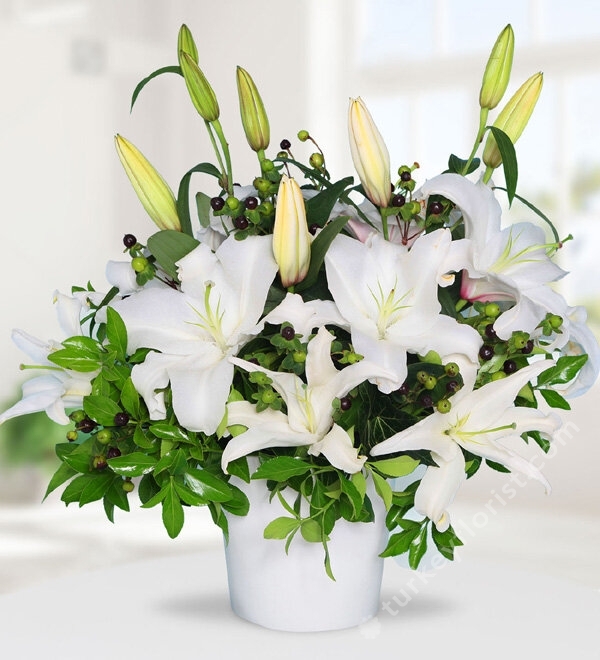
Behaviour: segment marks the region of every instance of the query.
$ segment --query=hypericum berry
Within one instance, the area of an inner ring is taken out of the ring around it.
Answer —
[[[135,246],[137,242],[137,238],[132,234],[125,234],[123,238],[123,243],[126,248],[131,248]]]
[[[498,304],[494,303],[489,303],[484,307],[484,312],[486,316],[492,318],[496,318],[500,313],[500,308]]]
[[[493,326],[493,324],[487,324],[485,328],[484,332],[486,336],[490,339],[494,339],[498,336]]]
[[[515,332],[512,338],[514,346],[516,350],[521,350],[526,347],[529,340],[529,335],[524,332]]]
[[[553,314],[549,316],[548,321],[552,329],[556,330],[560,328],[563,322],[563,320],[561,316],[554,314]]]
[[[211,207],[214,211],[218,211],[222,210],[225,205],[225,202],[222,197],[217,196],[212,198],[211,197],[210,203]]]
[[[309,159],[310,166],[316,169],[320,169],[323,165],[324,163],[324,159],[322,154],[318,152],[312,153]]]
[[[247,209],[252,210],[256,209],[259,203],[259,201],[256,197],[252,196],[245,198],[244,202]]]
[[[271,202],[267,201],[264,201],[260,206],[258,210],[261,214],[262,215],[268,216],[273,214],[275,209],[274,210],[274,206]]]
[[[347,396],[340,398],[340,409],[343,411],[348,411],[352,406],[352,397],[348,396]]]
[[[441,413],[448,413],[451,409],[452,406],[450,401],[446,399],[443,399],[439,400],[436,406],[437,410]]]
[[[407,182],[411,180],[412,179],[412,175],[410,171],[406,170],[405,170],[400,173],[400,178],[402,182]]]
[[[283,338],[289,341],[290,340],[294,339],[295,335],[295,331],[293,327],[291,326],[286,326],[282,328],[280,333]]]
[[[116,414],[114,418],[114,422],[116,426],[126,426],[128,423],[130,419],[128,413],[124,412],[120,412]]]
[[[66,439],[70,442],[77,440],[78,436],[78,435],[77,431],[68,431],[66,435]]]
[[[267,180],[261,177],[258,177],[253,180],[253,185],[256,190],[264,194],[268,193],[271,187],[271,183]]]
[[[507,377],[507,374],[503,371],[497,371],[492,374],[491,379],[493,381],[501,380],[502,379]]]
[[[246,230],[249,225],[249,223],[246,217],[242,215],[237,217],[233,220],[233,224],[236,229],[241,230]]]
[[[534,343],[532,339],[528,340],[525,346],[521,349],[521,353],[525,354],[529,354],[533,351],[534,345]]]
[[[96,439],[102,444],[107,444],[111,441],[112,437],[112,432],[107,429],[103,429],[96,434]]]
[[[121,451],[116,447],[110,447],[107,451],[107,459],[110,459],[115,458],[121,456]]]
[[[76,410],[72,412],[69,416],[70,419],[77,424],[83,420],[87,417],[86,413],[83,410],[79,409],[81,410]]]
[[[404,195],[400,194],[395,194],[392,198],[391,202],[393,207],[401,207],[406,203],[406,199]]]
[[[97,425],[97,423],[89,418],[87,417],[77,423],[76,428],[80,431],[84,433],[91,433]]]
[[[418,371],[416,377],[419,383],[424,384],[427,379],[429,375],[426,371]]]
[[[241,204],[239,200],[235,197],[233,196],[229,196],[225,202],[227,206],[231,211],[235,211],[238,210]]]
[[[460,372],[460,369],[458,365],[454,362],[450,362],[444,366],[445,374],[450,377],[453,378],[457,376]]]
[[[399,395],[406,396],[410,391],[410,389],[408,383],[404,382],[398,389],[397,391]]]
[[[509,374],[511,374],[517,371],[517,363],[513,360],[510,359],[505,361],[503,365],[503,369],[504,373]]]
[[[450,393],[454,393],[460,389],[460,387],[459,383],[455,380],[450,380],[446,385],[446,390]]]
[[[306,361],[307,355],[304,351],[294,351],[292,355],[293,361],[296,363],[303,363]]]
[[[438,215],[442,213],[443,211],[443,205],[438,201],[433,201],[429,206],[429,213],[434,215]]]
[[[421,396],[419,400],[422,406],[425,407],[432,407],[433,405],[433,401],[432,397],[428,394],[425,394]]]
[[[129,493],[133,491],[135,487],[132,481],[128,480],[125,480],[122,485],[122,489],[127,493]]]
[[[492,347],[484,344],[480,349],[479,352],[479,356],[482,360],[486,361],[491,359],[494,355],[494,351]]]
[[[286,150],[290,149],[291,145],[291,143],[289,140],[285,139],[282,139],[280,143],[280,148],[284,150]]]
[[[275,167],[275,166],[272,160],[268,159],[263,159],[260,164],[262,172],[268,172],[272,171]]]
[[[317,231],[321,228],[319,224],[315,223],[312,223],[309,227],[308,229],[310,234],[313,235],[315,235]]]
[[[102,470],[106,469],[108,465],[106,461],[106,457],[103,455],[98,455],[94,457],[92,462],[93,468],[98,470]]]
[[[437,384],[437,379],[436,377],[432,375],[428,375],[428,376],[424,383],[423,382],[424,386],[427,390],[433,390]]]
[[[147,268],[148,264],[148,260],[144,257],[136,257],[132,259],[132,266],[133,270],[137,273],[141,273]]]
[[[309,132],[305,130],[300,130],[297,134],[297,138],[302,142],[304,142],[309,139]]]

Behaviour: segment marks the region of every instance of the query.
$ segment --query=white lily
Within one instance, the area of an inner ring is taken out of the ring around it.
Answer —
[[[547,361],[540,361],[524,368],[506,378],[491,382],[477,390],[468,391],[464,388],[451,398],[452,408],[449,413],[443,414],[437,411],[406,430],[398,433],[372,448],[371,454],[375,456],[403,451],[429,449],[436,466],[429,466],[415,494],[415,509],[420,513],[429,517],[440,531],[447,529],[450,523],[447,509],[465,478],[465,462],[462,449],[505,466],[543,484],[549,493],[550,486],[540,470],[527,460],[503,445],[499,441],[517,439],[525,431],[536,430],[550,437],[561,425],[560,418],[554,414],[546,414],[537,409],[514,406],[514,401],[519,389],[553,364]]]
[[[369,378],[381,372],[380,368],[366,361],[361,361],[338,371],[333,364],[330,353],[333,336],[322,326],[308,345],[306,364],[306,383],[295,374],[271,371],[249,362],[234,357],[230,361],[250,372],[259,371],[271,377],[273,387],[282,397],[287,407],[287,414],[269,409],[256,413],[256,407],[245,401],[231,402],[228,406],[228,425],[244,425],[247,430],[229,441],[222,454],[222,467],[225,472],[229,462],[255,451],[270,447],[293,446],[309,446],[309,454],[317,456],[322,453],[333,466],[348,473],[360,472],[367,456],[359,456],[351,438],[345,430],[333,422],[333,400],[344,396],[352,389]]]
[[[476,364],[481,338],[474,329],[442,314],[437,295],[438,284],[448,284],[452,279],[445,276],[452,249],[450,230],[442,229],[420,237],[410,250],[391,243],[374,234],[364,243],[342,235],[337,236],[328,250],[325,260],[329,288],[342,315],[350,324],[352,341],[355,351],[392,373],[392,377],[376,377],[370,380],[384,393],[389,393],[401,386],[407,376],[407,352],[424,354],[433,349],[443,358],[458,353],[464,355],[471,362]]]
[[[462,211],[465,229],[465,240],[455,242],[455,248],[462,253],[459,260],[464,268],[460,295],[466,300],[491,301],[512,301],[514,305],[498,317],[493,327],[500,338],[508,339],[514,330],[532,332],[546,312],[539,299],[544,297],[548,289],[546,285],[563,277],[566,273],[548,257],[545,235],[541,228],[528,222],[518,223],[501,230],[501,208],[490,187],[481,182],[475,183],[457,174],[442,174],[426,182],[419,191],[419,196],[425,198],[431,195],[442,195],[456,204]]]
[[[144,346],[161,352],[150,352],[144,362],[132,370],[133,382],[147,404],[152,419],[162,419],[166,413],[163,394],[157,391],[171,383],[174,410],[180,424],[192,431],[214,433],[224,415],[233,375],[233,366],[228,358],[261,329],[256,324],[262,313],[269,288],[278,269],[272,255],[270,235],[238,241],[233,237],[226,239],[214,254],[206,244],[199,246],[178,262],[181,291],[168,288],[148,288],[112,305],[122,317],[128,329],[128,348],[130,352]]]

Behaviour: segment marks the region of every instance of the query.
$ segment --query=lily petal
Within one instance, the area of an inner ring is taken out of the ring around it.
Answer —
[[[358,451],[353,445],[352,440],[346,431],[336,424],[334,424],[329,432],[319,441],[312,444],[309,449],[308,453],[315,456],[322,454],[326,457],[330,464],[339,469],[349,474],[353,474],[361,470],[367,458],[366,456],[358,456]]]

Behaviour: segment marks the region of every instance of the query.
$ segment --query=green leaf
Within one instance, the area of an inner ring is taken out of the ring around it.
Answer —
[[[95,357],[91,357],[71,349],[63,349],[48,353],[48,360],[62,368],[83,373],[89,373],[100,369],[101,363],[99,356]]]
[[[129,511],[130,510],[128,498],[127,494],[122,487],[124,482],[120,477],[115,477],[112,483],[106,492],[105,498],[112,504],[125,511]]]
[[[226,510],[234,515],[243,516],[247,515],[250,506],[249,501],[244,492],[232,484],[228,484],[232,495],[231,499],[222,503],[221,506]]]
[[[65,463],[61,463],[61,464],[54,474],[49,483],[43,499],[45,500],[50,493],[67,481],[78,472],[69,465]]]
[[[151,439],[147,437],[146,433],[140,424],[135,429],[133,437],[133,440],[136,445],[142,449],[152,449],[156,446],[156,442]]]
[[[140,397],[135,387],[131,378],[129,377],[125,382],[121,390],[120,401],[125,411],[135,420],[139,420],[141,416],[141,408]]]
[[[542,396],[549,405],[554,408],[562,409],[567,410],[571,410],[571,406],[565,398],[557,392],[553,390],[547,389],[540,389],[539,391]]]
[[[182,75],[181,68],[178,66],[166,66],[156,70],[139,82],[135,89],[133,93],[131,102],[130,111],[131,112],[139,94],[145,86],[149,82],[154,78],[160,75],[167,73],[174,73]]]
[[[182,231],[185,234],[193,237],[193,230],[191,224],[191,220],[189,206],[189,189],[192,174],[198,172],[208,174],[218,179],[221,175],[220,171],[211,163],[201,163],[188,170],[180,182],[177,197],[177,213],[181,223]]]
[[[219,502],[226,502],[232,499],[233,495],[231,485],[223,481],[208,471],[194,468],[188,468],[184,478],[185,483],[188,488],[195,493],[208,501]]]
[[[556,228],[550,219],[540,210],[533,204],[521,196],[515,193],[515,198],[521,202],[548,224],[553,234],[556,244],[561,242],[558,232]],[[507,191],[507,189],[498,185],[493,188],[502,190]]]
[[[409,565],[411,569],[416,570],[427,549],[427,534],[428,524],[423,524],[418,535],[411,543],[409,547]]]
[[[184,485],[174,481],[174,486],[179,497],[182,501],[191,506],[200,506],[208,504],[208,500],[204,497],[201,496]]]
[[[543,385],[548,386],[568,383],[575,378],[587,361],[588,357],[586,354],[574,356],[564,356],[559,358],[555,365],[540,374],[537,378],[537,386]]]
[[[163,440],[168,440],[174,443],[181,442],[189,442],[189,437],[185,431],[181,427],[164,422],[155,422],[150,427],[150,432],[157,437]]]
[[[389,540],[385,550],[378,556],[385,557],[389,557],[399,555],[409,551],[411,544],[420,532],[420,525],[417,524],[417,526],[392,535]]]
[[[114,508],[115,508],[114,504],[110,501],[106,495],[105,495],[103,499],[103,505],[105,513],[108,519],[112,523],[114,523]]]
[[[107,316],[106,331],[109,344],[116,352],[118,360],[125,361],[127,353],[127,332],[126,327],[121,317],[116,310],[111,307],[106,308]]]
[[[251,482],[250,481],[250,473],[248,463],[245,456],[228,463],[227,470],[231,476],[235,476],[247,483]]]
[[[171,480],[171,483],[162,502],[162,520],[170,538],[174,538],[178,536],[184,524],[184,514],[182,504]]]
[[[390,485],[385,478],[381,476],[376,472],[372,471],[372,476],[374,483],[376,491],[383,500],[386,511],[390,511],[389,510],[392,504],[392,497],[393,493],[392,489]]]
[[[509,473],[512,471],[500,463],[486,459],[485,463],[486,461],[487,466],[496,471],[503,473]]]
[[[210,210],[211,208],[210,203],[211,197],[201,192],[197,192],[195,198],[198,217],[201,227],[208,227],[210,223]]]
[[[366,494],[367,484],[365,476],[362,472],[357,472],[351,475],[351,480],[353,484],[359,493],[361,497],[361,504]]]
[[[363,500],[359,492],[352,482],[344,477],[340,475],[340,484],[342,492],[348,499],[351,503],[355,518],[358,517],[362,508]]]
[[[251,478],[254,479],[268,479],[282,482],[286,481],[292,477],[304,474],[311,469],[311,465],[295,458],[286,456],[278,456],[261,464]]]
[[[178,276],[176,263],[199,245],[198,241],[192,237],[184,233],[174,230],[162,230],[149,237],[147,244],[149,249],[156,259],[158,263],[162,268],[174,281],[178,281]]]
[[[100,474],[90,475],[88,480],[81,492],[79,500],[79,506],[81,507],[88,503],[102,499],[113,482],[114,476],[109,472],[105,472]]]
[[[62,493],[61,500],[67,504],[78,501],[79,500],[84,488],[92,477],[89,475],[82,475],[77,477],[70,482]]]
[[[515,149],[513,143],[505,132],[494,126],[490,126],[489,129],[493,135],[501,155],[506,185],[506,189],[509,205],[511,205],[516,193],[517,182],[518,178],[518,169]]]
[[[151,497],[145,501],[141,508],[151,508],[157,505],[163,501],[167,495],[167,494],[170,489],[170,481],[168,481],[162,488]]]
[[[90,395],[83,398],[83,406],[84,410],[88,416],[102,426],[114,426],[115,415],[122,412],[121,407],[114,401],[108,397],[97,395]]]
[[[408,456],[399,456],[395,458],[372,461],[370,465],[387,477],[399,477],[409,475],[419,464],[420,462]]]
[[[300,529],[302,537],[308,542],[315,542],[319,543],[322,542],[322,529],[320,524],[316,520],[312,519],[306,519],[302,520]]]
[[[160,487],[156,482],[152,474],[148,473],[142,477],[138,485],[138,493],[140,501],[144,504],[160,491]]]
[[[334,206],[346,188],[352,185],[354,181],[353,177],[351,176],[336,182],[325,188],[313,197],[307,200],[305,204],[306,210],[307,220],[309,224],[316,224],[323,228],[331,213]]]
[[[141,476],[152,471],[157,463],[155,458],[139,452],[129,454],[110,459],[107,462],[112,471],[122,476],[131,477]]]
[[[457,155],[451,154],[448,161],[448,172],[455,173],[463,175],[467,175],[475,171],[479,167],[480,163],[480,158],[474,158],[471,162],[467,171],[463,172],[469,160],[459,158]]]
[[[263,535],[265,539],[285,539],[289,534],[298,529],[301,523],[298,519],[289,517],[278,517],[267,525],[264,531]]]
[[[432,527],[432,537],[436,546],[437,546],[439,552],[446,558],[450,560],[454,560],[454,548],[463,545],[463,542],[457,536],[452,527],[449,527],[445,532],[439,532],[434,524]]]

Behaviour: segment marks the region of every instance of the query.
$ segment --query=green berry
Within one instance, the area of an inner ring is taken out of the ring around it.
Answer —
[[[425,371],[419,371],[416,376],[417,379],[419,383],[424,384],[429,376],[429,374]]]
[[[129,493],[133,491],[135,487],[133,483],[129,480],[125,480],[122,485],[122,489],[127,493]]]
[[[513,336],[513,341],[515,349],[520,350],[526,347],[529,340],[529,334],[522,332],[516,332]]]
[[[306,360],[307,354],[303,351],[298,350],[300,351],[294,351],[292,355],[294,363],[304,363]]]
[[[66,439],[70,442],[77,440],[78,436],[78,432],[76,431],[68,431],[66,435]]]
[[[82,410],[77,410],[73,412],[69,415],[70,419],[77,424],[78,423],[82,421],[87,417],[86,413]]]
[[[323,165],[324,163],[324,159],[321,153],[315,152],[310,156],[309,160],[310,166],[316,169],[320,169]]]
[[[298,139],[302,142],[308,141],[309,137],[309,132],[305,130],[300,130],[297,135]]]
[[[263,159],[260,164],[261,166],[261,170],[264,172],[269,172],[273,170],[275,166],[272,160],[268,159]]]
[[[101,444],[107,444],[111,441],[112,437],[112,432],[107,429],[103,429],[97,433],[96,438]]]
[[[450,401],[446,399],[443,399],[439,400],[436,406],[437,410],[441,413],[448,413],[451,409],[452,406]]]
[[[561,316],[554,314],[553,314],[549,316],[548,321],[553,330],[557,330],[562,326],[563,320]]]
[[[425,389],[429,390],[433,390],[437,384],[437,378],[432,375],[428,375],[427,378],[423,384],[424,384]]]
[[[489,303],[485,306],[484,311],[485,315],[490,318],[495,318],[499,316],[500,312],[500,308],[498,304],[494,303]]]
[[[507,377],[507,374],[503,371],[498,371],[494,373],[493,373],[490,380],[495,381],[500,380]]]
[[[226,204],[228,208],[232,211],[236,211],[240,206],[240,202],[237,198],[233,196],[229,196],[226,200]]]
[[[446,375],[452,378],[456,377],[460,372],[459,366],[454,362],[447,363],[444,368]]]
[[[141,273],[147,268],[148,264],[148,260],[144,257],[135,257],[132,261],[132,266],[133,270],[137,273]]]

